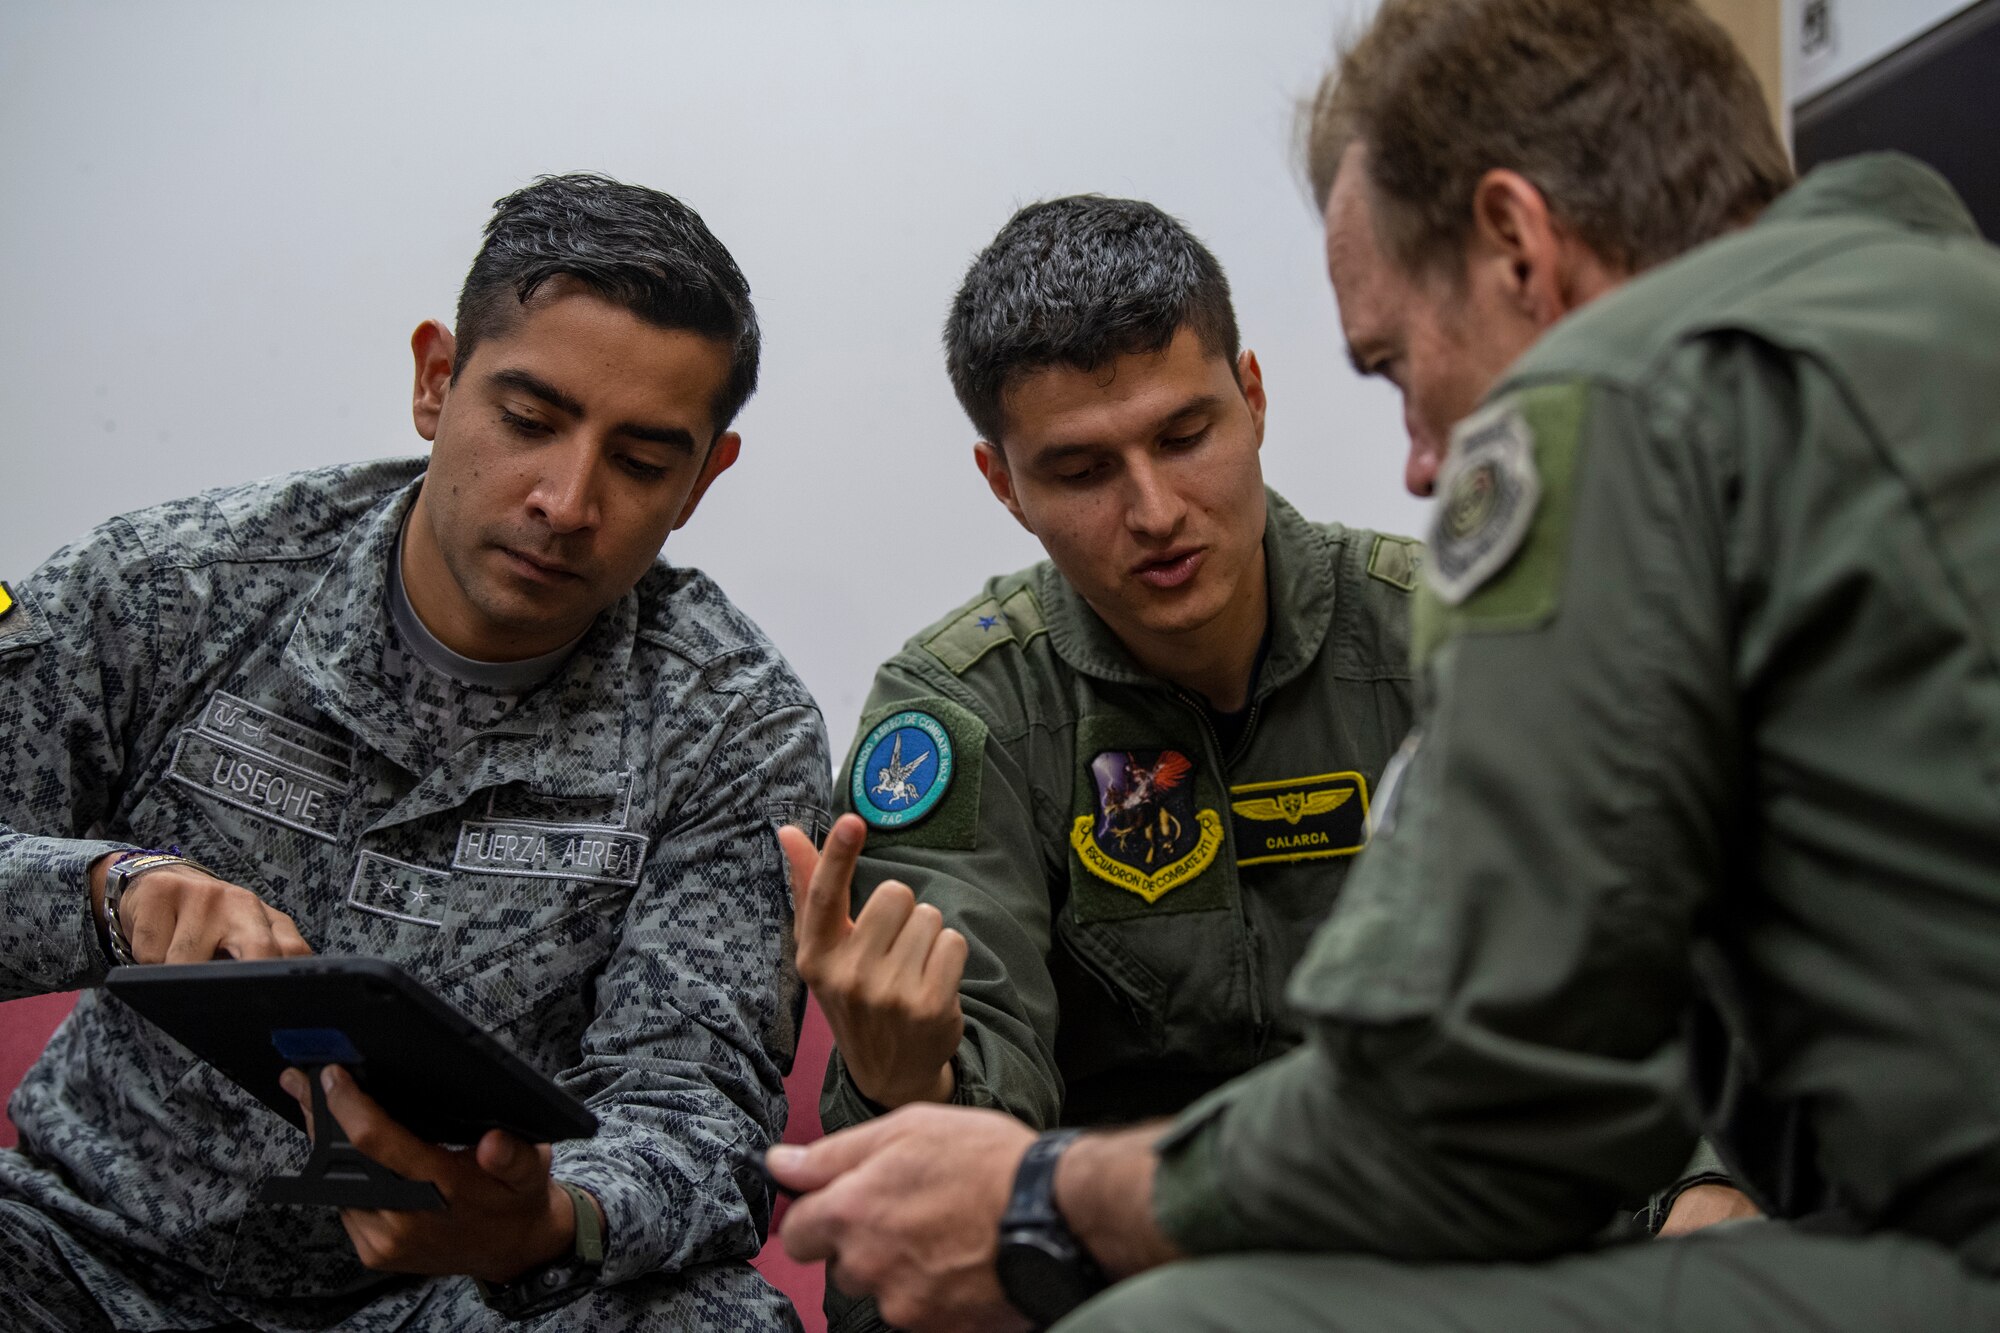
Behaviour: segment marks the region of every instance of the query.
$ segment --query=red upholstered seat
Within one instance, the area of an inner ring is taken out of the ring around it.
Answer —
[[[0,1100],[9,1095],[75,1001],[74,992],[0,1002]],[[830,1035],[815,1003],[809,1009],[793,1073],[787,1084],[792,1107],[786,1141],[808,1143],[822,1134],[816,1106],[831,1043]],[[794,1300],[808,1333],[824,1333],[825,1323],[822,1311],[823,1266],[795,1264],[773,1238],[754,1262],[769,1280]],[[0,1116],[0,1147],[12,1147],[17,1140],[12,1120]],[[785,1202],[779,1201],[780,1216]]]
[[[0,1101],[10,1096],[23,1075],[38,1057],[48,1038],[75,1003],[75,991],[0,1002]],[[13,1147],[17,1140],[17,1133],[10,1118],[0,1115],[0,1147]]]

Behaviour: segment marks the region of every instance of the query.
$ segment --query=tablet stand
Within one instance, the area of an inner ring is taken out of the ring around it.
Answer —
[[[297,1175],[271,1177],[263,1182],[257,1193],[258,1202],[368,1209],[415,1211],[444,1210],[445,1203],[435,1184],[403,1178],[355,1149],[327,1105],[321,1078],[322,1066],[305,1067],[313,1098],[312,1122],[317,1131],[308,1161]]]

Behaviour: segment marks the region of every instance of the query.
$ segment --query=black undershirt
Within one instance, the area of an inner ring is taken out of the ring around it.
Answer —
[[[1194,695],[1195,701],[1214,732],[1220,748],[1220,759],[1226,764],[1236,751],[1247,731],[1253,710],[1257,686],[1271,643],[1270,626],[1268,620],[1252,669],[1244,706],[1232,712],[1219,712],[1204,696]]]

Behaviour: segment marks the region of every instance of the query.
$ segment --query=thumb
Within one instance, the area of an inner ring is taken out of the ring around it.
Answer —
[[[821,1138],[810,1145],[779,1144],[770,1149],[765,1162],[773,1177],[787,1189],[803,1194],[824,1188],[842,1175],[861,1165],[885,1144],[899,1127],[884,1119],[878,1119]]]
[[[549,1145],[531,1143],[503,1130],[493,1129],[482,1136],[476,1148],[476,1159],[480,1169],[513,1192],[530,1193],[546,1190],[551,1158]]]

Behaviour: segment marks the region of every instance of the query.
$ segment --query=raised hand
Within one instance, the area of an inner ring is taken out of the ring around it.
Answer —
[[[908,885],[886,880],[873,891],[857,918],[850,920],[851,883],[865,839],[865,824],[851,813],[836,821],[820,853],[803,831],[787,825],[778,835],[789,862],[795,898],[798,971],[818,999],[855,1086],[872,1101],[889,1109],[915,1101],[949,1101],[953,1087],[951,1060],[964,1030],[958,991],[968,951],[963,935],[945,926],[937,907],[918,903]]]

